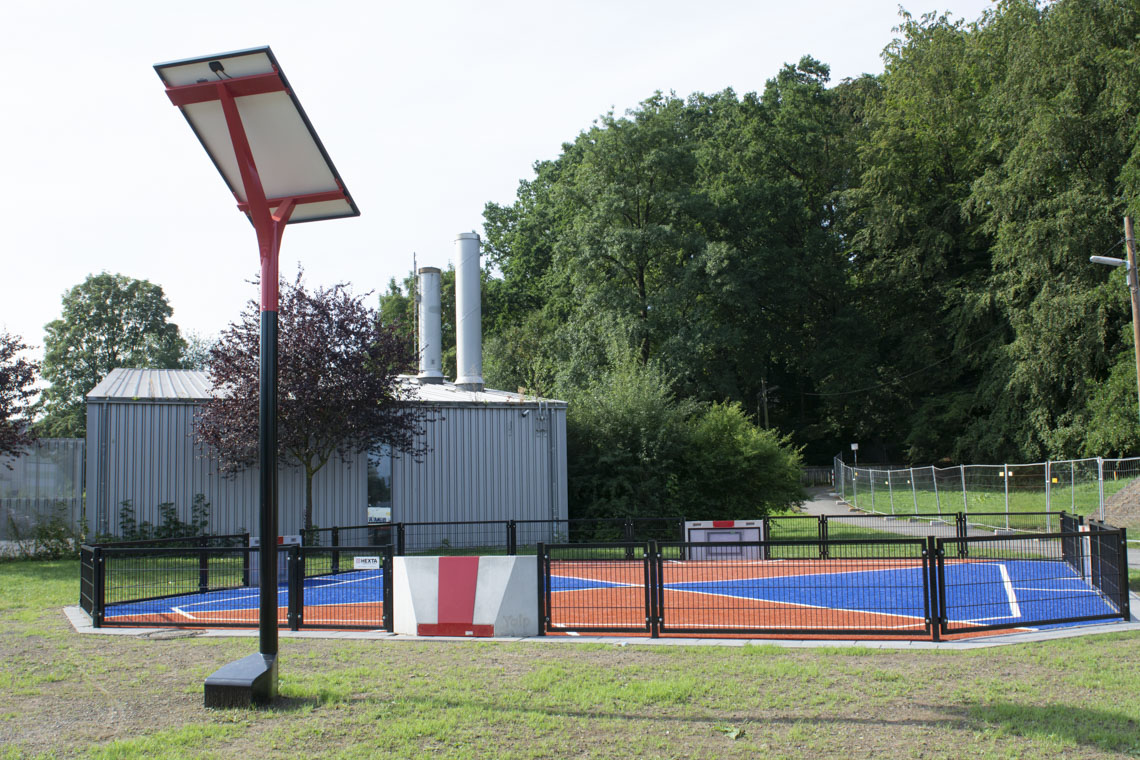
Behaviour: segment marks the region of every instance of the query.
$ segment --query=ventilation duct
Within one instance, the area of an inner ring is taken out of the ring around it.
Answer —
[[[480,239],[476,233],[459,233],[456,240],[456,275],[457,375],[455,383],[461,389],[478,391],[483,390],[481,343],[481,292]]]
[[[418,269],[418,333],[419,367],[418,380],[422,383],[441,383],[443,378],[441,363],[442,346],[441,333],[441,270],[434,267],[423,267]]]

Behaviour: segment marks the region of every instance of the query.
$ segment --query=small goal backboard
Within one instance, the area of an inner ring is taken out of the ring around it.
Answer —
[[[689,548],[689,560],[723,560],[762,559],[762,547],[743,545],[764,541],[763,520],[718,520],[716,521],[686,521],[685,526],[685,535],[687,543],[698,543],[715,544],[710,546],[694,546]]]

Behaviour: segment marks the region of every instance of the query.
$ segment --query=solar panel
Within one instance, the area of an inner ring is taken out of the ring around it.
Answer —
[[[269,47],[264,47],[157,64],[154,68],[167,87],[167,94],[173,104],[178,106],[240,205],[248,215],[248,198],[224,112],[219,87],[227,88],[237,108],[270,209],[274,212],[283,199],[293,198],[296,204],[287,223],[357,216],[358,209]]]

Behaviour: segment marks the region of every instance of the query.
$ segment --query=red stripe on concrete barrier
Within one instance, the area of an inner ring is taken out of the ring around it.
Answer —
[[[473,621],[479,566],[479,557],[440,557],[438,561],[438,614],[436,624],[424,623],[417,625],[417,634],[425,636],[494,636],[493,625],[474,625]]]
[[[459,636],[494,637],[494,625],[474,625],[470,623],[463,624],[455,623],[440,623],[436,624],[417,624],[417,635],[424,636]]]
[[[732,520],[714,520],[712,524],[714,528],[725,528],[734,527],[736,521]]]

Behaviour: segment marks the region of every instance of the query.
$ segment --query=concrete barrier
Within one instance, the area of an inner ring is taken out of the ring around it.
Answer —
[[[468,636],[477,637],[538,635],[537,558],[533,556],[489,556],[481,557],[393,557],[394,632],[422,636]]]

